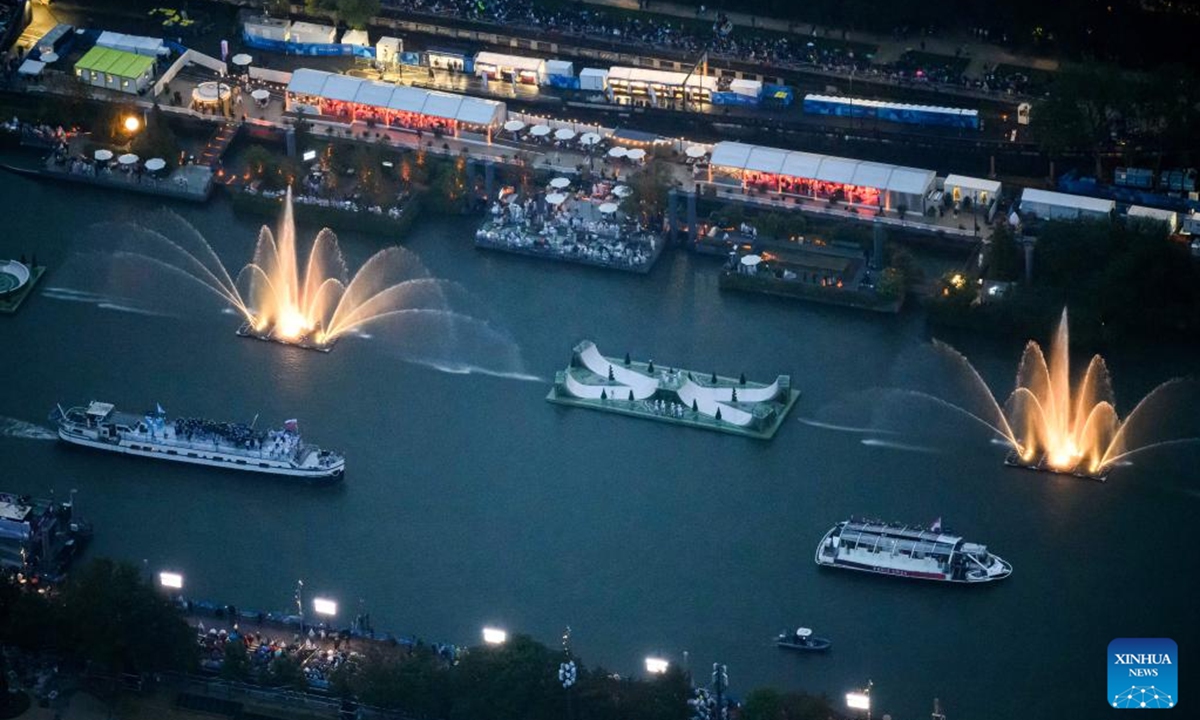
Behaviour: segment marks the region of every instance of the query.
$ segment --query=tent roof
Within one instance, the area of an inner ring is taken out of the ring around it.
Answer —
[[[702,87],[711,90],[716,89],[716,80],[711,77],[702,75],[635,67],[614,66],[609,69],[609,80],[623,80],[627,82],[643,82],[682,87],[685,83],[687,87],[698,88]]]
[[[490,52],[485,51],[477,54],[475,58],[475,64],[484,63],[504,67],[510,67],[520,70],[527,70],[537,72],[543,72],[545,65],[545,61],[541,59]]]
[[[481,99],[469,97],[465,97],[455,119],[468,124],[481,125],[490,125],[501,120],[503,105],[495,101]]]
[[[390,100],[397,86],[386,83],[373,81],[366,81],[361,83],[354,99],[356,103],[384,108],[389,107]]]
[[[944,181],[944,187],[948,189],[955,187],[986,192],[994,195],[1000,192],[1001,184],[999,181],[954,174],[949,174]]]
[[[503,118],[505,105],[500,102],[373,81],[309,69],[300,69],[294,72],[287,88],[290,93],[321,96],[328,99],[351,102],[399,111],[415,113],[478,125],[491,125]]]
[[[761,172],[780,174],[800,178],[921,195],[930,188],[935,178],[935,173],[931,170],[883,164],[852,159],[750,145],[738,142],[725,141],[715,144],[711,154],[711,165]]]
[[[306,95],[320,95],[325,84],[329,77],[329,73],[305,68],[301,68],[294,71],[288,85],[288,92]]]
[[[353,102],[361,86],[365,81],[361,79],[339,74],[332,74],[327,78],[321,93],[325,98],[336,101]]]
[[[29,58],[27,58],[21,65],[18,70],[18,74],[33,76],[40,74],[45,67],[47,63]]]
[[[1102,213],[1111,212],[1115,207],[1115,201],[1030,188],[1022,190],[1021,203],[1021,209],[1026,211],[1025,202],[1036,203],[1060,207],[1074,208],[1079,210]]]

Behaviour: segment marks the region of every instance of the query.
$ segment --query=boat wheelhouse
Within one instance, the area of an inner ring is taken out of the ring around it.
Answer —
[[[964,583],[979,583],[1003,579],[1012,573],[1012,565],[990,553],[985,545],[968,542],[959,536],[935,529],[920,526],[900,525],[876,521],[851,519],[837,524],[822,538],[815,555],[817,565],[843,568],[911,578]]]

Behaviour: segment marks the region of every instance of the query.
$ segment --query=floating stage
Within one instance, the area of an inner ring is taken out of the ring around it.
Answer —
[[[262,332],[257,331],[248,321],[240,326],[236,332],[237,336],[263,341],[325,353],[330,352],[336,344],[336,340],[327,343],[319,344],[311,340],[310,336],[303,335],[295,338],[286,338],[275,335],[272,329]]]
[[[791,387],[789,375],[781,375],[768,385],[709,373],[657,366],[653,361],[643,362],[602,356],[592,341],[582,341],[574,348],[571,362],[567,369],[556,373],[555,382],[546,399],[550,402],[594,409],[713,430],[765,440],[771,440],[801,393]]]
[[[1004,461],[1006,466],[1027,470],[1059,475],[1066,475],[1101,482],[1106,481],[1110,468],[1104,466],[1098,473],[1089,473],[1083,468],[1082,464],[1071,470],[1064,470],[1056,469],[1047,464],[1044,455],[1031,462],[1024,461],[1016,451],[1010,451]]]

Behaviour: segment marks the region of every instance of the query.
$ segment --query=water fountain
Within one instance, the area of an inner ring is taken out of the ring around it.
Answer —
[[[223,313],[240,316],[238,335],[326,352],[346,336],[370,340],[378,347],[405,360],[452,372],[475,372],[526,378],[519,350],[509,335],[485,319],[489,309],[452,281],[431,277],[415,254],[397,245],[376,252],[351,276],[334,232],[323,228],[305,253],[298,245],[290,192],[277,231],[261,227],[252,260],[233,277],[202,233],[177,214],[164,210],[137,217],[137,221],[103,222],[93,226],[83,251],[73,254],[60,276],[63,286],[50,289],[54,298],[95,304],[103,308],[154,316],[203,317],[204,304],[216,301]]]
[[[1104,480],[1115,463],[1135,452],[1165,444],[1161,442],[1134,446],[1130,441],[1129,431],[1153,403],[1182,381],[1174,380],[1161,384],[1144,397],[1123,421],[1117,414],[1107,367],[1099,354],[1091,359],[1078,385],[1071,386],[1068,317],[1065,309],[1050,344],[1048,358],[1036,340],[1027,344],[1018,369],[1016,387],[1002,408],[996,403],[995,423],[973,415],[999,435],[1010,448],[1005,461],[1008,466],[1100,480]],[[973,367],[962,358],[973,382],[987,389]],[[948,346],[937,344],[940,351],[963,357]]]

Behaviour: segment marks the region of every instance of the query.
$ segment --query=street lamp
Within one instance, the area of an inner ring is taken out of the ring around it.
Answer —
[[[183,576],[178,573],[165,571],[159,573],[159,583],[161,587],[174,590],[181,590],[183,587]]]
[[[329,617],[337,615],[337,605],[336,601],[324,598],[317,597],[313,599],[313,609],[316,614]]]
[[[124,118],[123,123],[124,130],[131,135],[139,131],[142,126],[142,121],[135,115],[129,115]]]
[[[667,660],[657,657],[649,656],[646,657],[644,662],[646,671],[651,674],[665,674],[669,666],[669,662]]]
[[[486,644],[493,645],[501,645],[507,641],[507,633],[505,630],[491,627],[484,627],[482,631],[483,640]]]

